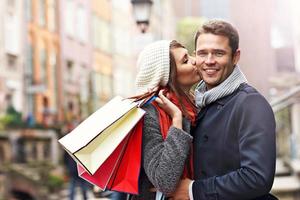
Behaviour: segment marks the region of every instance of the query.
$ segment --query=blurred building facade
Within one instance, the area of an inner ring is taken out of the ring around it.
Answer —
[[[114,92],[123,96],[131,96],[135,94],[135,77],[138,70],[136,63],[137,57],[141,50],[148,44],[154,41],[164,39],[174,39],[176,32],[176,21],[173,1],[169,0],[153,0],[153,4],[151,10],[150,23],[143,34],[141,30],[141,27],[137,26],[132,15],[132,6],[130,0],[125,0],[121,1],[113,0],[112,3],[113,7],[112,22],[113,48],[113,60]]]
[[[281,1],[277,1],[277,12],[281,12],[281,16],[286,20],[279,21],[275,24],[278,31],[280,44],[276,46],[276,50],[280,53],[277,54],[277,74],[272,79],[274,87],[274,103],[277,99],[277,107],[279,107],[278,112],[287,111],[290,119],[289,124],[288,123],[290,129],[288,134],[284,136],[288,138],[292,138],[296,141],[291,145],[293,150],[289,149],[290,156],[294,159],[300,160],[300,152],[299,148],[300,142],[300,128],[299,124],[300,116],[300,75],[299,64],[300,54],[299,50],[300,46],[300,42],[299,38],[300,34],[300,30],[298,25],[300,18],[299,10],[298,9],[300,5],[299,1],[290,0],[284,6]],[[286,27],[287,22],[290,26]]]
[[[25,13],[24,18],[26,26],[24,30],[26,32],[23,43],[25,44],[24,52],[26,52],[26,59],[24,65],[24,88],[25,104],[24,114],[28,117],[34,117],[37,122],[52,123],[59,110],[58,97],[58,81],[57,77],[58,73],[58,59],[60,51],[60,45],[58,31],[58,21],[57,0],[27,0],[25,3]]]
[[[289,119],[284,124],[281,120],[282,127],[287,127],[288,131],[285,132],[281,130],[280,134],[285,137],[290,139],[283,139],[280,143],[286,143],[289,149],[281,148],[280,152],[282,157],[290,157],[291,159],[300,160],[300,152],[299,148],[300,144],[300,127],[299,123],[300,119],[300,73],[299,62],[300,56],[299,52],[300,46],[300,42],[299,38],[300,34],[300,30],[297,21],[299,22],[300,18],[299,9],[300,3],[293,0],[287,1],[285,4],[281,1],[277,0],[275,6],[275,13],[279,13],[280,17],[275,14],[274,15],[277,20],[273,23],[276,42],[274,45],[276,52],[276,74],[270,79],[273,86],[273,101],[277,109],[276,111],[279,115],[283,113],[287,113],[286,117]]]
[[[299,8],[300,4],[297,0],[290,0],[290,7],[292,10],[292,20],[293,34],[294,46],[295,64],[297,73],[300,73],[300,28],[299,24],[300,16]]]
[[[24,1],[1,1],[1,22],[2,35],[0,48],[1,56],[1,66],[3,72],[0,76],[0,111],[4,112],[9,105],[13,104],[17,111],[23,112],[23,118],[33,123],[52,124],[65,121],[67,111],[71,108],[74,115],[85,117],[106,102],[114,95],[130,96],[134,94],[134,82],[137,70],[135,62],[138,54],[146,44],[159,39],[175,39],[176,19],[172,0],[154,0],[153,3],[150,24],[145,34],[142,34],[136,25],[132,13],[132,5],[130,0],[119,1],[99,0],[86,1],[82,0],[26,0]]]
[[[81,117],[82,111],[86,116],[89,92],[88,87],[88,82],[92,64],[92,55],[91,32],[91,19],[92,21],[91,1],[79,0],[62,0],[58,1],[59,9],[59,20],[60,24],[59,35],[61,47],[60,59],[59,78],[61,82],[60,86],[61,90],[59,95],[60,109],[62,112],[60,118],[62,119],[66,117],[65,113],[71,112],[75,116]]]
[[[3,113],[7,108],[7,107],[11,106],[19,112],[23,110],[24,97],[23,93],[24,89],[23,84],[23,66],[24,56],[22,39],[23,35],[22,33],[24,28],[23,20],[23,15],[24,11],[23,6],[24,1],[0,1],[0,22],[1,20],[0,27],[0,67],[0,113]]]
[[[134,43],[133,45],[135,35],[139,34],[139,30],[137,30],[135,22],[132,16],[132,11],[131,2],[128,0],[118,1],[120,0],[112,0],[112,30],[111,34],[112,34],[113,60],[113,85],[115,94],[122,95],[120,96],[127,97],[134,95],[134,83],[136,72],[135,64]]]
[[[171,0],[154,0],[153,3],[152,11],[151,15],[150,22],[149,32],[153,34],[153,36],[154,40],[167,39],[174,39],[176,36],[176,20],[174,8],[174,2]]]
[[[267,0],[263,2],[255,0],[256,1],[249,1],[251,0],[241,2],[237,0],[230,0],[230,18],[237,27],[240,34],[240,38],[241,58],[240,65],[247,77],[249,82],[255,87],[268,99],[270,99],[270,91],[271,85],[267,77],[274,75],[275,71],[275,59],[274,50],[271,45],[271,37],[272,13],[272,6],[273,0]],[[255,14],[247,11],[252,10]]]
[[[112,56],[113,52],[112,51],[112,2],[107,0],[92,0],[92,17],[91,21],[93,53],[92,58],[92,71],[91,78],[93,91],[94,109],[98,108],[110,99],[113,95],[113,76],[112,63],[113,65]]]
[[[185,1],[177,0],[172,1],[174,2],[174,11],[176,14],[176,18],[179,19],[186,17],[199,17],[201,12],[201,1],[199,0],[187,0]]]

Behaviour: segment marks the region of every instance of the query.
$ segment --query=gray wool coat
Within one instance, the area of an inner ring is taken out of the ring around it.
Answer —
[[[139,182],[139,195],[132,196],[132,199],[139,199],[148,200],[155,199],[156,192],[150,191],[153,187],[165,194],[169,194],[174,191],[181,177],[186,159],[187,159],[192,141],[193,137],[189,134],[190,128],[190,122],[186,119],[183,120],[183,130],[171,126],[168,132],[167,138],[163,140],[160,128],[158,116],[158,112],[154,106],[150,104],[143,107],[146,112],[144,119],[143,132],[143,144],[142,167]]]

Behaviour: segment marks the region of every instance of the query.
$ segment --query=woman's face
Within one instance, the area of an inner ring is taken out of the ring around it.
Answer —
[[[174,48],[176,49],[171,49],[171,53],[172,53],[175,59],[177,70],[177,81],[180,86],[184,89],[189,90],[193,85],[201,80],[200,74],[199,74],[197,69],[196,66],[195,58],[190,56],[188,53],[187,49],[183,48]]]

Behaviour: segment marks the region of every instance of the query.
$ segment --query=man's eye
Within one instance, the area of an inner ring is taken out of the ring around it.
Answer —
[[[221,57],[225,54],[222,52],[217,52],[214,54],[218,57]]]
[[[199,51],[198,56],[202,57],[206,57],[207,54],[204,52],[200,52]]]

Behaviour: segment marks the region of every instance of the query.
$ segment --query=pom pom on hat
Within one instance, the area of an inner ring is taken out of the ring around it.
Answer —
[[[136,88],[138,94],[142,94],[153,88],[157,86],[166,86],[169,80],[170,68],[170,45],[171,41],[164,40],[160,40],[150,44],[145,47],[139,55],[137,62],[137,67],[139,71],[136,78]]]

